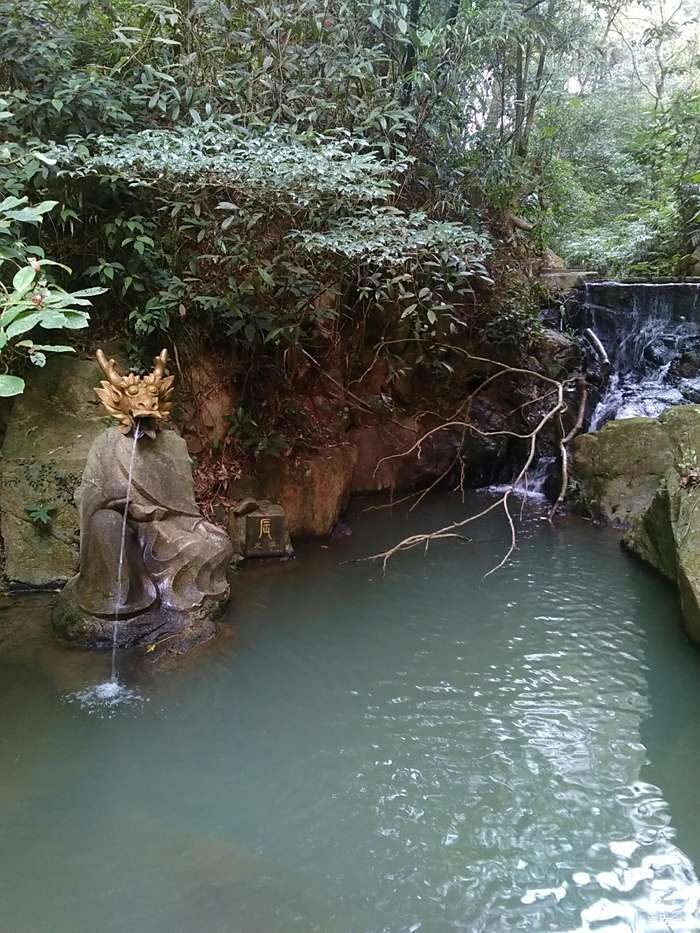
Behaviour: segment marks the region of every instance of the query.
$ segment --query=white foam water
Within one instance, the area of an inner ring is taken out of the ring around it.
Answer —
[[[139,706],[149,700],[137,691],[128,687],[116,680],[110,680],[66,695],[65,702],[77,705],[90,715],[95,715],[101,718],[111,718],[121,711]]]
[[[507,484],[496,484],[481,488],[479,492],[495,495],[503,495],[506,491],[511,490],[512,495],[518,498],[535,500],[541,502],[545,502],[547,498],[545,491],[545,484],[556,463],[556,457],[540,457],[523,478],[517,485]]]
[[[686,399],[673,379],[669,380],[672,361],[686,340],[700,335],[700,288],[695,284],[630,284],[611,282],[585,284],[582,323],[602,346],[609,359],[611,369],[607,384],[591,415],[588,430],[599,430],[608,420],[638,417],[657,417],[668,407],[685,403]],[[612,298],[612,307],[606,304]]]

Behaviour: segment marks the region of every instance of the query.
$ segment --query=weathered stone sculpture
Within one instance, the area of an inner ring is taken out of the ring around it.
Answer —
[[[54,626],[63,637],[81,644],[111,646],[116,622],[116,637],[118,646],[167,643],[170,649],[181,651],[212,637],[216,629],[213,617],[229,596],[227,572],[233,549],[226,532],[203,519],[195,501],[189,456],[184,441],[173,431],[156,431],[159,424],[169,418],[173,376],[163,376],[168,354],[164,350],[156,360],[152,375],[120,377],[113,363],[98,351],[98,360],[109,379],[96,391],[108,410],[119,418],[122,427],[109,429],[97,437],[90,451],[80,487],[75,494],[81,521],[80,572],[65,586],[54,615]],[[123,560],[119,569],[124,529]],[[138,438],[126,436],[138,429]]]

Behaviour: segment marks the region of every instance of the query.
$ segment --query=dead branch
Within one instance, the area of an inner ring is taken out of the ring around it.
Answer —
[[[538,438],[547,424],[566,410],[564,399],[564,383],[534,371],[475,356],[463,351],[470,359],[497,367],[497,371],[485,379],[480,385],[458,408],[459,413],[468,411],[475,396],[498,378],[507,375],[521,375],[545,383],[550,389],[543,394],[543,399],[554,393],[555,400],[531,431],[525,433],[504,428],[492,431],[484,431],[467,420],[453,418],[427,431],[405,451],[381,459],[377,465],[377,470],[384,462],[416,453],[419,458],[422,445],[437,432],[456,427],[462,428],[464,435],[468,429],[483,437],[507,436],[525,440],[529,443],[526,459],[518,474],[498,499],[477,513],[432,532],[408,536],[386,550],[358,560],[365,561],[381,561],[384,572],[389,561],[399,553],[421,546],[427,550],[433,541],[459,536],[459,530],[499,508],[503,509],[510,533],[510,543],[501,560],[487,572],[488,576],[500,569],[509,559],[516,547],[516,529],[509,506],[509,500],[514,491],[527,475],[535,458]],[[561,449],[565,452],[565,444],[577,431],[576,426],[564,438],[562,429]],[[585,409],[585,398],[579,406],[578,426],[582,422]],[[554,513],[558,500],[550,514],[550,520]],[[421,495],[427,494],[427,489]]]
[[[561,462],[561,482],[558,496],[551,509],[547,520],[551,522],[559,506],[564,499],[568,486],[569,477],[568,468],[568,445],[581,430],[583,425],[588,395],[588,387],[584,377],[580,376],[578,380],[580,392],[578,413],[574,425],[565,436],[560,417],[560,427],[561,437],[559,446]]]

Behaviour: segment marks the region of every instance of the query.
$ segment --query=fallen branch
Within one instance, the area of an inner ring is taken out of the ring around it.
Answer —
[[[421,546],[427,550],[432,542],[454,537],[461,537],[459,530],[502,507],[510,532],[510,540],[508,548],[499,562],[484,575],[489,576],[504,566],[516,548],[516,532],[515,525],[509,506],[509,500],[517,487],[526,477],[535,459],[538,439],[545,426],[567,409],[564,400],[564,383],[534,371],[471,355],[463,351],[470,359],[497,367],[497,372],[490,375],[480,385],[458,408],[458,412],[468,411],[475,396],[498,378],[508,375],[526,376],[544,383],[550,388],[542,396],[542,399],[554,394],[554,404],[549,407],[532,430],[527,432],[504,429],[489,431],[482,430],[468,420],[453,418],[427,431],[407,449],[399,453],[381,459],[377,465],[377,469],[385,462],[417,453],[419,457],[422,445],[437,432],[456,427],[462,427],[464,437],[468,429],[483,437],[507,436],[528,441],[526,459],[518,474],[498,499],[477,513],[432,532],[408,536],[386,550],[358,560],[363,561],[381,561],[384,572],[389,561],[399,553]],[[560,449],[566,454],[565,445],[581,427],[586,398],[581,399],[576,426],[560,441]],[[559,503],[559,498],[549,515],[550,521]],[[421,493],[421,497],[430,490],[425,490]]]
[[[580,393],[578,414],[574,425],[566,435],[563,434],[563,426],[560,421],[561,438],[560,442],[561,474],[561,482],[558,496],[551,508],[548,519],[551,522],[559,506],[564,499],[567,491],[569,478],[568,463],[568,445],[581,430],[583,426],[588,395],[588,388],[584,377],[580,376],[578,380]]]

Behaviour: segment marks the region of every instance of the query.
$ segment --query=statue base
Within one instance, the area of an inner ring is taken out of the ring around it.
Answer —
[[[226,603],[226,599],[209,597],[199,606],[187,611],[180,611],[170,608],[156,606],[138,614],[120,619],[117,623],[117,648],[122,649],[140,647],[153,651],[181,654],[214,638],[217,632],[216,617]],[[68,582],[60,594],[52,615],[53,628],[59,638],[74,645],[82,647],[112,649],[114,634],[114,619],[90,614],[79,605],[74,579]]]

